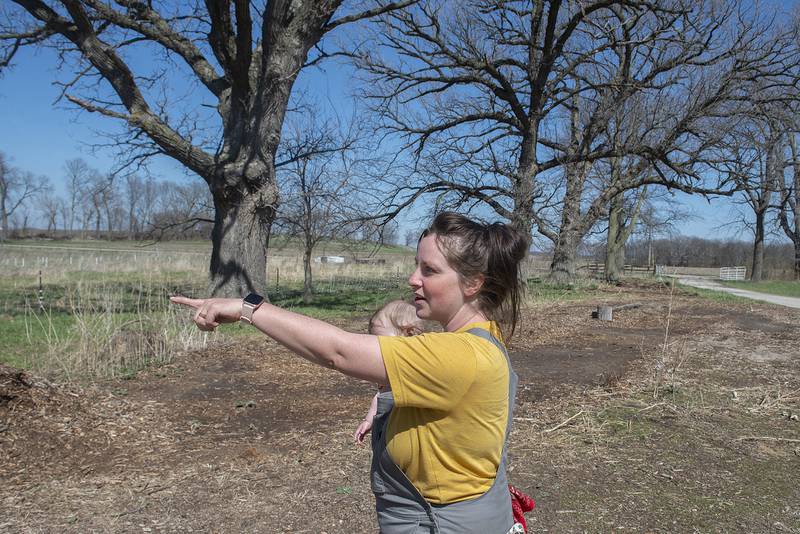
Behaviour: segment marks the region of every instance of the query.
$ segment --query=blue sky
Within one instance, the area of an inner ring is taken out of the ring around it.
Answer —
[[[116,128],[115,120],[77,110],[66,101],[56,104],[60,89],[52,83],[56,78],[56,58],[52,51],[26,49],[19,52],[13,68],[3,74],[0,83],[0,148],[11,160],[11,165],[49,178],[58,191],[63,190],[63,166],[67,160],[80,157],[100,171],[109,170],[114,164],[113,154],[109,149],[92,152],[87,145],[96,140],[103,140],[99,133]],[[680,227],[682,234],[706,237],[727,237],[740,235],[733,227],[723,231],[717,228],[732,218],[729,202],[725,199],[716,199],[710,204],[702,198],[679,194],[696,219]],[[305,75],[297,84],[313,88],[321,101],[346,102],[345,96],[351,89],[348,75],[331,62],[324,71],[315,69]],[[200,178],[186,175],[182,167],[169,158],[163,157],[152,162],[151,170],[158,178],[174,180],[196,180]]]
[[[35,174],[47,176],[57,188],[63,187],[63,166],[68,159],[83,158],[93,167],[101,171],[109,170],[114,163],[113,153],[108,149],[92,153],[88,145],[100,137],[97,133],[114,129],[115,122],[99,115],[78,111],[67,101],[56,102],[61,91],[53,82],[57,78],[55,55],[48,50],[23,49],[15,59],[14,66],[0,78],[0,114],[3,118],[0,129],[0,148],[11,160],[12,165]],[[183,179],[184,173],[180,165],[169,158],[160,158],[153,164],[153,172],[162,178]]]

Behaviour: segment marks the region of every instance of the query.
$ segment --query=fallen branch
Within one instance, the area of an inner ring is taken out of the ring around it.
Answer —
[[[546,433],[549,433],[559,429],[568,424],[573,420],[585,412],[581,409],[580,411],[558,425],[548,430],[543,431]]]

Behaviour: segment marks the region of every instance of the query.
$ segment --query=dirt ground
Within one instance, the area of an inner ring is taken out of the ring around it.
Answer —
[[[800,532],[800,311],[763,304],[735,304],[710,301],[659,285],[627,285],[605,289],[591,300],[537,305],[526,311],[512,347],[512,361],[521,379],[509,454],[511,482],[536,499],[536,509],[527,515],[530,532]],[[370,402],[372,387],[302,361],[270,341],[255,336],[177,356],[171,365],[142,372],[135,378],[85,387],[59,386],[0,366],[0,532],[229,532],[356,533],[377,531],[367,477],[370,453],[367,447],[353,445],[352,434]],[[612,323],[590,317],[597,304],[617,306]],[[366,319],[341,324],[346,328],[363,331]]]

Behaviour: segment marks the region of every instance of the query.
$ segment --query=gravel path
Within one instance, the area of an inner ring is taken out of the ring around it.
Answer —
[[[681,284],[699,288],[721,291],[733,294],[738,296],[771,303],[794,308],[800,308],[800,298],[774,295],[758,292],[723,286],[716,279],[702,276],[695,276],[683,275],[678,278],[678,282]]]

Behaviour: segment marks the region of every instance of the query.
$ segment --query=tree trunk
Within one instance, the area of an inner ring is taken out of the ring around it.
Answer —
[[[110,207],[107,204],[105,208],[106,214],[107,238],[109,241],[113,239],[113,219]]]
[[[562,211],[561,222],[557,239],[555,243],[553,258],[550,269],[550,279],[557,283],[568,283],[574,281],[576,274],[576,260],[577,250],[584,233],[578,228],[581,217],[580,208],[580,202],[585,176],[583,169],[584,165],[577,165],[567,172],[567,186]]]
[[[565,165],[566,186],[562,209],[562,215],[550,270],[550,279],[557,283],[568,283],[574,281],[576,274],[576,261],[577,249],[586,230],[581,220],[581,201],[583,194],[586,177],[591,167],[590,163],[583,161]],[[582,131],[580,127],[577,106],[571,109],[571,144],[574,148],[580,146]]]
[[[624,200],[622,194],[614,197],[610,203],[605,264],[604,273],[606,281],[611,282],[616,282],[620,279],[625,257],[624,252],[625,239],[623,239],[624,228],[623,217]]]
[[[618,240],[611,241],[609,240],[607,244],[606,256],[604,272],[605,280],[610,283],[615,283],[619,281],[623,274],[625,262],[625,243]]]
[[[510,220],[511,225],[523,234],[528,242],[525,250],[529,250],[532,238],[533,224],[531,215],[533,211],[534,197],[534,185],[538,171],[538,165],[536,161],[536,147],[537,141],[536,128],[532,127],[529,134],[524,137],[521,144],[521,151],[513,186],[513,199],[514,205]]]
[[[262,188],[242,194],[237,194],[231,198],[221,198],[224,193],[214,192],[215,218],[212,234],[212,252],[210,266],[210,292],[212,296],[244,297],[251,292],[266,294],[267,282],[266,266],[270,232],[277,204],[277,191],[276,186],[268,184],[259,184]]]
[[[8,216],[6,206],[5,192],[0,190],[0,225],[2,226],[0,229],[0,241],[6,241],[8,238]]]
[[[576,277],[576,264],[577,248],[580,243],[582,237],[579,233],[572,230],[568,230],[559,232],[558,242],[556,242],[552,262],[550,268],[550,279],[556,283],[571,283]]]
[[[752,267],[750,280],[753,282],[759,282],[762,280],[763,268],[764,242],[764,220],[765,218],[763,213],[756,213],[755,232]]]
[[[306,304],[310,304],[313,300],[313,284],[311,263],[313,248],[310,244],[306,243],[303,259],[304,275],[303,302]]]
[[[624,269],[625,257],[625,246],[636,226],[641,209],[647,193],[647,186],[639,190],[636,204],[627,224],[624,221],[624,198],[622,192],[611,199],[609,211],[609,223],[607,241],[607,250],[605,266],[605,277],[608,282],[617,282]]]
[[[129,206],[128,217],[128,239],[133,240],[136,234],[136,224],[135,207],[132,202]]]
[[[794,132],[788,135],[790,149],[792,156],[792,167],[793,175],[791,185],[787,184],[784,180],[782,184],[782,200],[779,215],[780,224],[784,232],[794,245],[794,280],[800,280],[800,156],[797,145],[796,138]]]

